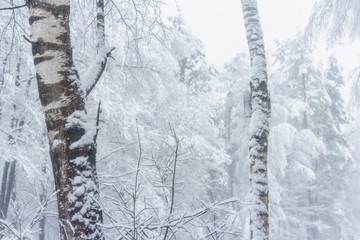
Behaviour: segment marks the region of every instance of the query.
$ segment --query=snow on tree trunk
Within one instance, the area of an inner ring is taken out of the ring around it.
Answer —
[[[36,70],[40,100],[44,110],[47,129],[47,134],[50,146],[50,153],[57,194],[57,198],[61,232],[61,239],[103,239],[103,235],[98,225],[102,220],[102,213],[96,200],[99,196],[96,169],[96,147],[95,140],[96,126],[88,118],[85,109],[85,99],[101,76],[106,64],[106,60],[110,53],[101,52],[102,56],[98,56],[94,64],[90,64],[90,69],[82,80],[87,80],[82,86],[77,72],[73,65],[72,50],[70,39],[69,19],[70,9],[70,0],[47,0],[43,1],[33,0],[29,5],[30,18],[29,18],[32,48]],[[91,85],[91,89],[86,88]]]
[[[256,0],[242,0],[243,13],[251,61],[251,78],[250,83],[251,91],[252,113],[250,127],[250,142],[249,149],[250,171],[250,192],[249,196],[250,212],[250,239],[262,240],[269,239],[269,221],[268,206],[269,202],[268,193],[268,181],[267,160],[268,144],[269,122],[270,111],[269,106],[269,96],[267,86],[267,70],[265,52],[263,39],[263,35],[259,19]]]

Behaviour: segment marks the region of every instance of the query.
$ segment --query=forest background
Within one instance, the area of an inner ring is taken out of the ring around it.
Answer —
[[[213,1],[186,2],[130,1],[105,1],[105,19],[106,45],[114,47],[102,77],[86,102],[89,126],[97,126],[97,161],[100,195],[98,203],[103,211],[104,222],[101,226],[106,239],[248,239],[249,231],[248,209],[249,173],[248,150],[249,114],[246,110],[250,65],[240,3],[218,5]],[[313,25],[309,18],[314,10],[312,1],[291,4],[286,0],[272,2],[258,0],[259,13],[263,28],[268,64],[271,109],[269,155],[270,239],[355,239],[359,238],[360,220],[358,175],[360,126],[359,121],[359,60],[358,35],[352,27],[353,21],[347,22],[360,8],[356,1],[349,1],[345,16],[337,15],[336,9],[331,9],[329,28],[318,23]],[[58,239],[59,231],[54,183],[43,111],[40,103],[31,48],[27,8],[0,11],[1,40],[0,45],[1,64],[0,87],[0,143],[2,183],[7,181],[6,172],[14,177],[6,211],[1,213],[2,237],[6,239]],[[81,76],[91,64],[96,53],[96,2],[78,0],[71,2],[71,38],[75,64]],[[1,1],[0,8],[23,5],[22,1]],[[216,14],[204,14],[207,10],[216,9]],[[337,22],[346,22],[345,27],[337,26]],[[316,1],[317,5],[331,1]]]

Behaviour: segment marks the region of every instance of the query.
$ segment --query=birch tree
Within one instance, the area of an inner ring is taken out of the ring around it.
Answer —
[[[39,96],[44,110],[48,141],[50,146],[50,154],[57,193],[57,197],[61,239],[103,239],[103,235],[98,225],[102,220],[102,213],[96,200],[98,196],[98,183],[96,171],[96,128],[95,123],[89,120],[85,107],[86,98],[90,93],[102,75],[111,51],[102,46],[98,51],[98,55],[85,74],[80,77],[73,63],[69,21],[70,9],[70,0],[35,0],[28,1],[30,30],[30,39],[36,72]],[[104,25],[103,8],[99,2],[97,12],[98,26],[102,26],[101,33],[97,34],[98,38],[103,37]],[[103,42],[100,38],[97,42]]]
[[[270,111],[269,104],[269,97],[267,85],[267,69],[262,29],[260,23],[257,7],[257,0],[242,0],[242,6],[249,50],[250,54],[251,68],[250,84],[251,92],[252,113],[250,127],[250,139],[249,149],[250,171],[250,191],[249,195],[250,213],[250,239],[262,240],[269,239],[269,217],[268,210],[269,204],[268,191],[268,181],[267,158],[268,144],[269,122]]]

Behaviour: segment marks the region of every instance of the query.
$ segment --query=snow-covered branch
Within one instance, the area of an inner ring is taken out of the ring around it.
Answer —
[[[110,48],[104,47],[99,50],[99,52],[95,60],[89,65],[88,69],[85,73],[81,78],[82,84],[84,85],[85,93],[85,98],[89,95],[100,79],[105,69],[107,63],[107,59],[110,57],[112,52],[115,48]]]

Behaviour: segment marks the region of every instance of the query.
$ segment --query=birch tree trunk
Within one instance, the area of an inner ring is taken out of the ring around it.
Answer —
[[[97,0],[96,2],[97,14],[96,18],[97,20],[97,24],[96,33],[97,43],[96,47],[98,53],[100,49],[105,46],[105,35],[104,8],[104,0]]]
[[[73,64],[72,49],[70,39],[69,19],[70,9],[70,0],[32,0],[29,4],[29,18],[32,49],[36,71],[40,100],[44,110],[47,129],[47,135],[50,147],[50,152],[57,195],[61,239],[103,239],[103,235],[98,225],[102,220],[102,212],[96,200],[99,194],[96,170],[96,147],[95,140],[96,126],[88,118],[85,109],[85,99],[100,78],[111,52],[101,51],[90,66],[88,71],[81,80]]]
[[[269,96],[267,86],[267,69],[265,51],[264,47],[263,36],[258,13],[256,0],[242,0],[242,6],[247,38],[251,61],[251,76],[250,85],[251,91],[252,113],[250,127],[250,140],[249,149],[250,171],[250,192],[249,196],[250,206],[250,239],[263,240],[269,239],[269,215],[268,211],[269,199],[268,195],[269,191],[268,186],[267,156],[268,148],[269,120],[270,113],[269,102]]]

